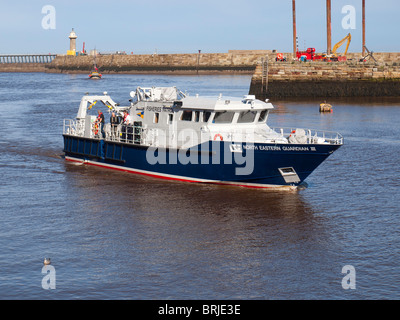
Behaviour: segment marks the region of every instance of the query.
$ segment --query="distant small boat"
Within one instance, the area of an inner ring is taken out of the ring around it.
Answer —
[[[102,76],[101,73],[97,72],[98,71],[93,71],[89,74],[89,78],[92,79],[101,79]]]
[[[98,67],[97,69],[96,57],[94,57],[93,69],[92,69],[90,74],[89,75],[89,79],[101,79],[102,76],[101,73],[100,74]]]
[[[320,106],[319,111],[322,112],[333,112],[332,107],[333,106],[325,102],[323,103],[321,103]]]
[[[102,75],[99,71],[96,65],[94,65],[94,71],[93,69],[89,75],[89,78],[92,79],[101,79]]]

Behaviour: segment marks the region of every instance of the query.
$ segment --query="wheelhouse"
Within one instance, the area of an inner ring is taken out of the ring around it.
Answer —
[[[260,101],[255,99],[255,96],[247,96],[241,101],[220,98],[217,101],[205,98],[201,98],[197,97],[185,97],[182,101],[182,105],[179,120],[184,121],[190,121],[195,123],[199,122],[203,122],[209,125],[246,125],[266,123],[268,116],[269,110],[274,108],[270,103]]]

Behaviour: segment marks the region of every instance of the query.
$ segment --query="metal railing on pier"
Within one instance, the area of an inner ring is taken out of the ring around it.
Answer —
[[[0,64],[24,63],[50,63],[55,59],[57,55],[55,54],[0,54]]]

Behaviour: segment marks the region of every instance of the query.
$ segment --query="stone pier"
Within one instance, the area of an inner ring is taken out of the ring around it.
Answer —
[[[181,54],[123,55],[100,55],[96,56],[96,63],[100,70],[103,74],[112,73],[129,73],[133,74],[148,73],[189,74],[253,74],[256,67],[261,57],[266,55],[267,51],[263,51],[239,52],[231,51],[227,53],[203,53]],[[89,72],[94,65],[94,56],[66,56],[58,56],[52,63],[48,65],[48,72],[72,73]]]
[[[299,97],[348,97],[371,96],[400,96],[400,67],[396,62],[391,64],[367,64],[356,62],[339,63],[331,62],[307,62],[303,63],[299,62],[288,63],[276,62],[269,62],[267,67],[261,63],[257,66],[252,78],[250,87],[249,94],[253,94],[260,99],[270,98]]]

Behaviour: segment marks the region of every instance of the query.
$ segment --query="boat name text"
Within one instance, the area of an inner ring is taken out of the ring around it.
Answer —
[[[247,145],[243,145],[243,148],[247,150],[252,150],[271,151],[316,151],[315,147],[295,146],[272,146],[258,145],[254,145],[251,144]]]

